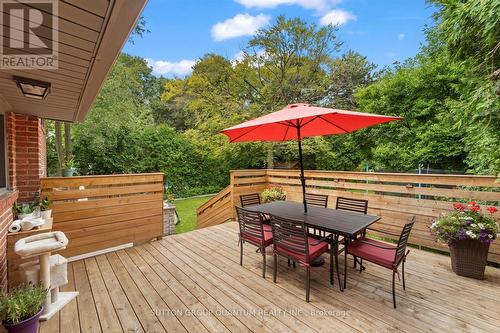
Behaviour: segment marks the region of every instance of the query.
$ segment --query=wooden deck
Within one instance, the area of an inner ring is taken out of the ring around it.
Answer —
[[[292,332],[372,331],[498,332],[500,325],[500,269],[487,267],[487,280],[481,281],[458,277],[451,272],[448,257],[412,249],[407,266],[407,289],[405,293],[398,284],[398,309],[392,309],[390,272],[370,263],[362,274],[350,268],[347,291],[340,293],[337,284],[330,286],[326,266],[312,270],[311,303],[305,303],[304,279],[305,271],[301,268],[288,268],[285,259],[280,260],[277,285],[272,282],[272,256],[268,261],[268,274],[266,279],[261,278],[261,255],[247,244],[243,267],[239,267],[239,254],[236,223],[230,223],[169,237],[152,243],[72,263],[69,268],[69,283],[66,290],[79,290],[80,296],[49,321],[41,324],[41,332],[180,332]]]

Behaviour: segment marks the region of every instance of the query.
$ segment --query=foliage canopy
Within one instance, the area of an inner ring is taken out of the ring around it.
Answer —
[[[197,61],[191,74],[185,77],[167,78],[154,76],[144,59],[125,54],[118,58],[86,121],[73,127],[74,155],[78,171],[83,174],[108,174],[130,172],[164,172],[169,190],[180,196],[217,191],[228,183],[228,170],[239,168],[258,168],[274,166],[293,166],[297,158],[297,148],[294,142],[274,144],[262,143],[229,144],[219,130],[246,120],[277,110],[290,103],[302,102],[331,107],[383,114],[404,116],[405,120],[359,131],[354,134],[306,139],[303,146],[306,169],[360,170],[365,168],[413,171],[422,165],[437,169],[464,172],[497,174],[500,170],[500,100],[499,60],[500,20],[494,15],[500,11],[498,1],[432,0],[439,9],[435,16],[435,26],[426,29],[427,42],[416,56],[390,68],[379,69],[360,54],[343,48],[336,35],[337,28],[332,26],[319,27],[296,18],[279,17],[272,26],[259,30],[242,50],[241,58],[232,60],[216,54],[207,54]],[[51,131],[49,126],[49,167],[53,158]]]

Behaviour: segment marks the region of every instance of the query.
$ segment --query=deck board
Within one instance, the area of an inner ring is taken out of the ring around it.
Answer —
[[[98,315],[97,314],[96,305],[91,290],[90,282],[85,267],[85,261],[79,261],[72,264],[75,281],[75,289],[81,292],[77,299],[77,303],[79,314],[80,327],[82,332],[94,333],[98,333],[102,332]]]
[[[159,269],[168,279],[171,275],[174,280],[173,285],[176,281],[181,285],[188,290],[190,294],[206,307],[210,314],[212,314],[228,329],[233,332],[251,332],[237,317],[224,315],[225,308],[217,300],[216,295],[214,295],[210,292],[205,291],[190,275],[185,273],[174,265],[157,250],[153,246],[148,244],[140,248],[144,253],[153,257],[160,263]],[[183,288],[176,288],[177,292]]]
[[[59,316],[59,327],[60,332],[73,333],[80,332],[79,319],[77,304],[77,300],[75,298],[69,303],[60,311]],[[62,287],[61,286],[61,291],[68,291],[75,290],[74,276],[73,271],[73,267],[70,265],[68,268],[68,284]]]
[[[329,285],[328,265],[311,270],[311,302],[306,304],[304,284],[305,271],[302,267],[289,268],[285,259],[279,260],[277,284],[272,283],[272,255],[267,255],[267,272],[265,280],[261,277],[262,257],[252,246],[246,245],[243,266],[239,266],[239,248],[237,244],[237,225],[232,222],[165,238],[161,240],[70,264],[68,268],[68,283],[63,290],[79,290],[80,295],[50,320],[41,324],[40,332],[198,332],[323,332],[337,330],[348,332],[383,332],[395,331],[418,332],[498,332],[500,321],[497,311],[500,306],[500,269],[487,267],[485,282],[456,276],[451,270],[448,257],[441,255],[412,249],[406,267],[407,288],[404,292],[399,282],[396,287],[398,308],[393,310],[390,282],[391,276],[389,271],[369,263],[363,274],[349,267],[347,291],[339,292],[337,279],[334,286]],[[347,264],[353,266],[350,257]],[[340,265],[345,261],[341,255]]]
[[[471,298],[464,293],[464,297],[460,301],[460,307],[455,307],[457,299],[456,294],[459,290],[450,293],[441,291],[428,281],[424,281],[424,283],[415,285],[415,295],[409,293],[409,300],[413,302],[412,307],[398,301],[398,311],[404,306],[407,313],[414,313],[413,318],[407,316],[407,320],[421,326],[422,321],[438,327],[444,330],[450,330],[454,325],[456,329],[467,328],[470,322],[475,322],[480,327],[488,327],[494,331],[490,320],[486,321],[478,318],[468,316],[469,306],[483,316],[486,311],[474,304],[481,303],[483,297]],[[378,308],[377,302],[381,302],[392,309],[392,302],[390,286],[390,275],[388,271],[375,265],[370,265],[370,269],[360,274],[356,271],[350,270],[347,293],[353,292],[358,294],[361,301],[372,308]],[[213,246],[213,244],[219,242],[218,251],[220,252],[223,247],[236,263],[239,258],[233,254],[233,250],[223,240],[220,244],[220,233],[228,231],[220,228],[216,234],[209,235],[210,243],[204,239],[200,240],[207,247]],[[429,289],[433,290],[441,299],[444,304],[453,305],[451,308],[427,300],[425,293]],[[317,280],[326,288],[330,288],[325,265],[322,270],[324,277]],[[376,318],[385,318],[391,314],[396,316],[396,320],[400,321],[399,312],[392,311],[388,313],[380,314]],[[285,284],[296,278],[298,274],[292,273],[290,277],[283,279]],[[300,283],[299,288],[299,293],[303,290],[302,283],[304,276],[299,276]],[[499,304],[491,303],[483,305],[493,309]],[[260,261],[257,260],[256,274],[260,272]],[[349,297],[346,303],[359,298]],[[366,300],[367,297],[376,301],[372,303]],[[403,290],[397,289],[398,296]],[[289,269],[284,269],[284,273],[289,273]],[[456,318],[463,310],[467,310],[461,315]],[[409,270],[406,277],[410,279]],[[430,312],[428,307],[435,310]],[[409,259],[409,266],[411,265],[411,259]],[[358,293],[358,288],[363,291]],[[312,278],[316,277],[313,272]],[[457,287],[462,286],[457,283]],[[371,310],[366,313],[374,312]],[[280,271],[278,276],[282,275]],[[407,286],[408,290],[411,286]]]

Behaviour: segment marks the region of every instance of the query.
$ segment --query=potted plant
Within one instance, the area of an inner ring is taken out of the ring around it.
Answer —
[[[487,207],[487,214],[481,213],[481,207],[475,202],[471,202],[467,205],[457,203],[453,205],[454,209],[452,212],[445,213],[430,225],[430,229],[431,235],[438,241],[445,242],[449,245],[452,269],[457,275],[480,279],[484,279],[484,273],[487,262],[487,258],[490,245],[496,237],[498,232],[498,225],[493,214],[498,210],[494,207]]]
[[[28,203],[24,203],[18,204],[16,201],[13,205],[13,209],[14,215],[18,217],[17,218],[22,220],[26,218],[33,217],[35,208],[34,210],[33,204]]]
[[[46,197],[40,201],[40,217],[45,220],[47,220],[51,218],[52,211],[50,208],[50,204],[51,202],[49,198],[47,197]]]
[[[261,194],[262,201],[265,203],[275,201],[281,200],[285,200],[286,198],[286,194],[281,187],[271,187],[271,188],[264,190]]]
[[[46,296],[47,290],[40,286],[36,286],[32,284],[27,284],[14,288],[8,292],[0,292],[0,318],[7,332],[12,333],[36,333],[38,330],[39,323],[39,318],[42,312],[42,306]]]
[[[74,159],[66,159],[63,164],[63,168],[62,173],[63,177],[70,177],[74,175],[75,171],[74,164],[75,166]]]

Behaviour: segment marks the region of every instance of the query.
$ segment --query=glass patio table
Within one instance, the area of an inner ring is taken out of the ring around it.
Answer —
[[[334,253],[338,255],[339,236],[344,236],[344,252],[345,256],[344,267],[344,279],[343,288],[346,288],[347,274],[347,251],[350,239],[361,233],[363,230],[379,220],[379,216],[364,214],[343,210],[326,208],[308,205],[308,210],[306,214],[302,203],[287,201],[276,201],[270,203],[248,206],[244,209],[286,218],[304,221],[307,226],[322,231],[333,234],[335,240],[333,246],[335,246]],[[342,291],[342,286],[340,281],[338,260],[336,260],[336,268],[339,284]]]

